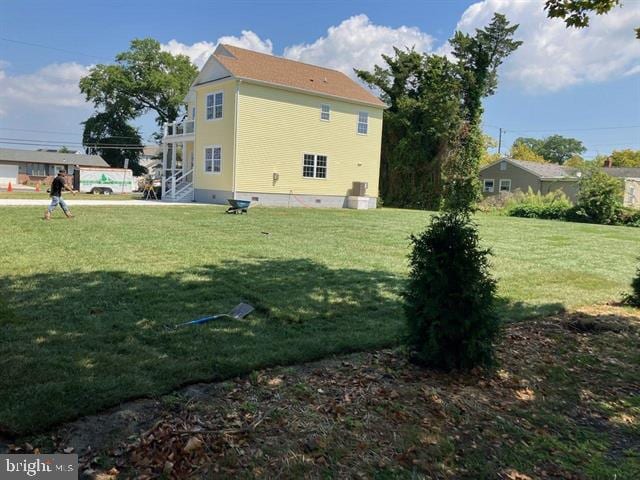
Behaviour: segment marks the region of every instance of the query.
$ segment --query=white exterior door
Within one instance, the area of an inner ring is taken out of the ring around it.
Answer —
[[[10,181],[15,186],[18,182],[18,165],[6,165],[0,164],[0,186],[5,187],[7,186]]]

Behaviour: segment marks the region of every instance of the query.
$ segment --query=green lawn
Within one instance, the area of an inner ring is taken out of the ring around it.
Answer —
[[[71,199],[84,200],[130,200],[141,199],[141,193],[122,194],[104,195],[95,195],[88,193],[81,193],[74,195],[70,193],[65,193],[63,197],[67,200]],[[23,191],[15,190],[12,192],[0,191],[0,199],[32,199],[47,200],[50,198],[49,194],[44,191],[39,192],[31,191]]]
[[[224,215],[222,207],[113,207],[75,207],[76,219],[64,220],[59,210],[51,222],[40,221],[41,207],[0,207],[0,420],[0,430],[19,432],[40,430],[59,422],[106,408],[128,398],[167,392],[184,383],[224,378],[264,366],[301,362],[340,352],[377,348],[396,344],[404,329],[399,294],[405,278],[409,234],[422,230],[429,216],[423,212],[385,209],[374,211],[284,209],[255,209],[245,216]],[[500,310],[507,320],[593,303],[617,299],[630,282],[640,250],[640,230],[626,227],[612,227],[481,215],[481,236],[494,251],[493,264],[503,302]],[[163,327],[203,315],[228,311],[242,299],[257,306],[257,312],[242,322],[224,321],[167,332]]]

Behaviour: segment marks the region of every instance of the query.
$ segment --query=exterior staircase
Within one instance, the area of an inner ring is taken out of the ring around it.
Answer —
[[[163,180],[163,190],[162,201],[171,202],[193,202],[194,200],[193,169],[185,173],[178,171],[175,175],[166,177]]]

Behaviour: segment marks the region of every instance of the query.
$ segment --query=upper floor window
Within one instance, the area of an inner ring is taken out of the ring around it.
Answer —
[[[191,119],[194,120],[195,120],[196,116],[196,107],[194,107],[196,106],[192,107],[192,112]]]
[[[303,177],[310,178],[319,178],[323,179],[327,177],[327,155],[304,154],[303,165]]]
[[[205,147],[204,169],[206,173],[221,173],[221,146],[217,145],[213,145],[215,146]]]
[[[223,92],[217,92],[206,95],[206,120],[221,119],[223,116],[223,99],[224,95]]]
[[[321,120],[326,121],[330,121],[331,112],[331,108],[330,105],[326,104],[322,104],[321,107]]]
[[[368,132],[368,113],[366,112],[359,112],[358,115],[357,133],[359,134],[366,135]]]
[[[500,164],[500,170],[502,171],[506,171],[507,169],[507,162],[505,161],[501,161]]]

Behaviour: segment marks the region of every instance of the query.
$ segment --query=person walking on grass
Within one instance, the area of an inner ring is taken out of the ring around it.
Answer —
[[[62,192],[65,190],[69,191],[74,195],[78,192],[67,186],[65,179],[66,175],[65,171],[60,171],[57,176],[53,180],[50,189],[51,202],[46,212],[45,213],[44,220],[50,220],[52,211],[54,210],[57,205],[60,205],[67,218],[74,218],[62,196]]]

